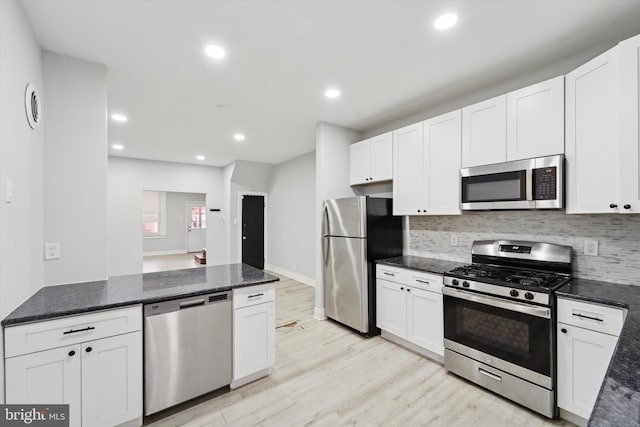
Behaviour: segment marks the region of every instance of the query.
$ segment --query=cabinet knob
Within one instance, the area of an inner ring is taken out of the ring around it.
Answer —
[[[567,333],[567,329],[566,328],[562,328],[561,331],[563,333]]]
[[[630,204],[626,204],[622,207],[625,209],[630,209],[631,207],[631,205]]]
[[[409,288],[407,288],[407,292],[411,292],[411,289]]]
[[[404,290],[404,288],[402,287],[399,289]]]
[[[374,179],[371,177],[368,179],[372,181]]]
[[[612,209],[617,208],[617,204],[612,203],[608,206]]]
[[[92,347],[87,347],[85,351],[88,353],[90,353],[92,351]]]
[[[75,355],[77,353],[73,350],[72,350],[70,351],[69,351],[68,355],[71,357]]]

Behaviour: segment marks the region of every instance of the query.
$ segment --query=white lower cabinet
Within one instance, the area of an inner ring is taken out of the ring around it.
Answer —
[[[92,329],[64,334],[60,332],[59,344],[64,344],[65,340],[81,341],[84,336],[84,342],[12,356],[5,359],[6,402],[25,404],[69,404],[70,427],[109,427],[125,423],[142,424],[142,357],[141,308],[136,306],[139,318],[134,323],[141,326],[136,331],[90,341],[91,336],[101,336],[101,321],[105,321],[105,317],[124,318],[121,314],[127,309],[126,316],[132,319],[131,308],[70,317],[5,328],[5,354],[15,354],[15,348],[21,348],[21,343],[29,342],[29,337],[40,334],[49,324],[57,326],[61,323],[72,325],[82,322],[93,325]],[[122,323],[124,330],[130,330],[134,325]],[[72,326],[67,331],[76,331]]]
[[[589,418],[616,346],[622,322],[623,310],[558,298],[558,313],[557,336],[558,406],[562,409],[585,419]],[[606,329],[613,334],[601,332],[602,328],[610,325],[615,327]]]
[[[238,387],[268,374],[275,361],[275,292],[272,285],[259,286],[239,289],[234,291],[233,348],[233,377],[232,388]]]
[[[441,291],[442,283],[442,276],[423,272],[410,271],[408,274],[401,269],[394,273],[394,268],[387,266],[382,267],[378,266],[376,282],[376,312],[377,326],[382,330],[441,357],[444,356],[443,329],[443,304]],[[395,277],[399,277],[398,281],[393,281]]]

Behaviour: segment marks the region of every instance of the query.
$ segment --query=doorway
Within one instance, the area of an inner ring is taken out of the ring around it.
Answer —
[[[264,269],[265,253],[265,209],[266,207],[264,195],[252,195],[246,194],[241,196],[241,244],[242,262],[260,269]]]
[[[187,252],[192,253],[202,251],[206,246],[206,207],[204,201],[186,201],[187,237]]]

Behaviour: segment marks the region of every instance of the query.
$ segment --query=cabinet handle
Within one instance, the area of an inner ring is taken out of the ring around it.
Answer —
[[[425,284],[430,284],[430,282],[418,279],[416,279],[416,283],[417,282]]]
[[[617,208],[617,204],[612,203],[608,206],[612,209]]]
[[[630,204],[625,204],[623,207],[623,208],[628,210],[629,208],[630,210],[631,206]]]
[[[578,317],[593,320],[600,322],[602,322],[605,320],[596,317],[584,315],[579,313],[572,313],[572,315]]]
[[[90,326],[85,328],[75,330],[73,329],[63,332],[63,335],[71,334],[76,333],[88,331],[93,330],[96,328],[94,327]]]
[[[92,347],[87,347],[85,351],[88,353],[90,353],[92,351]]]
[[[257,294],[249,295],[248,298],[252,298],[257,297],[264,296],[264,293],[259,293]]]
[[[566,328],[562,328],[561,331],[563,333],[567,333],[567,329]]]
[[[71,350],[70,352],[69,350],[68,356],[72,357],[73,356],[77,353],[73,350]]]
[[[411,289],[409,288],[407,288],[407,292],[411,292]]]
[[[386,275],[394,277],[395,275],[396,274],[385,272],[382,273],[385,275]]]
[[[399,288],[402,290],[404,290],[404,287]]]

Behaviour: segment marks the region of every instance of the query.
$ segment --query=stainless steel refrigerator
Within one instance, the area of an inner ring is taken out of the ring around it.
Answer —
[[[322,248],[323,252],[323,279],[326,316],[366,335],[375,335],[381,332],[376,326],[375,260],[402,255],[402,218],[392,216],[392,200],[384,198],[360,197],[325,200],[323,206]]]

